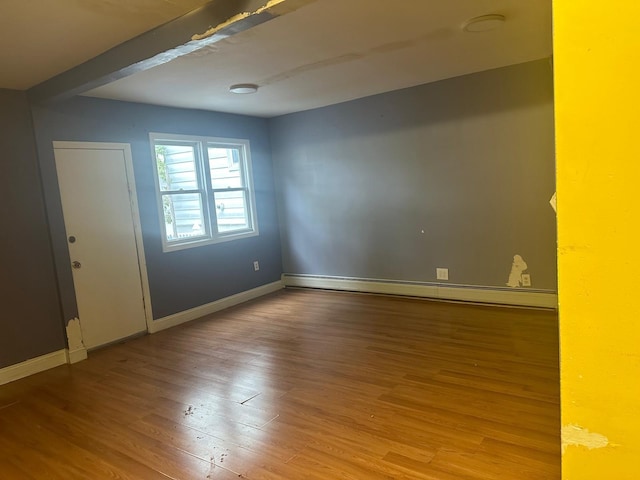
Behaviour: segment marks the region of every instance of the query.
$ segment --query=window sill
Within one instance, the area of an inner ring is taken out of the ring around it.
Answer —
[[[168,253],[181,250],[216,244],[224,243],[243,239],[258,236],[259,232],[255,229],[250,231],[244,231],[231,233],[222,235],[212,238],[202,238],[191,241],[184,241],[172,243],[164,242],[162,248],[163,253]]]

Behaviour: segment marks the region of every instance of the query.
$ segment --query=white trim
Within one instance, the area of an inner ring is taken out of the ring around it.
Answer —
[[[288,274],[282,274],[282,280],[285,287],[301,287],[396,295],[423,297],[437,299],[503,305],[534,307],[552,309],[557,309],[557,294],[551,291],[537,290],[537,291],[518,289],[502,289],[495,287],[484,287],[461,285],[452,285],[428,283],[404,282],[384,280],[340,277]]]
[[[259,232],[253,179],[250,141],[246,139],[212,137],[150,132],[149,137],[153,167],[157,209],[162,233],[161,237],[163,254],[180,250],[258,236]],[[219,232],[216,225],[217,215],[215,204],[215,194],[224,189],[216,189],[212,188],[209,169],[209,158],[207,152],[210,145],[225,147],[238,147],[242,152],[240,173],[241,172],[244,186],[240,189],[230,189],[244,191],[246,200],[247,217],[249,228],[227,232]],[[155,147],[158,142],[187,142],[193,145],[195,151],[196,173],[198,183],[197,188],[187,191],[161,191]],[[203,220],[206,227],[204,234],[197,237],[169,241],[167,237],[163,201],[163,195],[176,195],[187,192],[201,196]]]
[[[88,355],[86,348],[80,348],[73,350],[65,349],[66,359],[66,363],[70,364],[74,364],[87,359]]]
[[[224,298],[211,303],[200,306],[155,320],[149,327],[149,332],[154,333],[191,321],[216,312],[245,302],[277,291],[282,289],[283,285],[281,281],[271,283]]]
[[[131,149],[130,144],[124,144],[123,154],[124,153],[126,172],[128,181],[134,232],[137,249],[138,262],[143,292],[143,303],[145,314],[145,319],[148,331],[153,319],[150,289],[147,270],[141,223],[137,198],[136,183],[135,179]]]
[[[115,143],[93,142],[86,142],[64,141],[52,141],[54,149],[76,149],[83,150],[87,149],[98,150],[124,150],[130,144],[124,143]]]
[[[143,303],[145,314],[145,321],[148,331],[153,320],[150,289],[146,263],[140,216],[139,211],[131,148],[130,144],[124,143],[84,142],[58,141],[53,141],[54,152],[55,149],[106,150],[118,150],[123,152],[127,180],[134,231],[134,235],[136,243],[139,269],[141,279],[143,298]],[[86,352],[84,358],[79,357],[83,354],[77,353],[75,349],[71,354],[74,359],[79,358],[78,362],[86,357]]]
[[[30,359],[17,364],[0,369],[0,385],[1,385],[56,367],[67,363],[66,349],[62,349],[51,353]]]

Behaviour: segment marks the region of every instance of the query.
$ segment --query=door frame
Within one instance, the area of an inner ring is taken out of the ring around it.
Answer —
[[[138,267],[140,275],[143,299],[143,303],[147,332],[150,332],[153,319],[150,290],[146,262],[139,211],[131,147],[128,143],[81,142],[67,141],[53,141],[53,149],[64,149],[87,150],[111,150],[122,151],[125,162],[125,170],[129,194],[129,200],[131,209],[138,261]],[[77,293],[74,286],[74,294],[77,303]]]

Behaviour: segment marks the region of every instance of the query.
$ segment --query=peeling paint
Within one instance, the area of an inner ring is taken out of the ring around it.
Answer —
[[[194,41],[202,40],[208,38],[212,36],[219,31],[230,25],[250,16],[252,14],[248,12],[243,12],[232,17],[216,26],[211,28],[205,32],[200,34],[195,34],[190,38]]]
[[[263,6],[252,12],[242,12],[235,15],[223,22],[201,34],[196,34],[192,36],[192,41],[198,41],[212,36],[221,30],[233,24],[250,16],[259,14],[276,6],[286,0],[270,0]]]
[[[68,322],[66,328],[66,332],[68,344],[69,351],[73,351],[85,349],[80,321],[77,317]]]
[[[516,254],[513,258],[512,266],[508,281],[506,285],[510,287],[515,288],[522,286],[523,282],[522,277],[522,273],[528,269],[528,265],[521,256]]]
[[[610,445],[607,437],[601,434],[593,433],[586,429],[577,425],[570,424],[562,427],[561,435],[562,439],[562,453],[564,454],[568,446],[582,446],[588,448],[589,450],[594,449],[604,448]]]

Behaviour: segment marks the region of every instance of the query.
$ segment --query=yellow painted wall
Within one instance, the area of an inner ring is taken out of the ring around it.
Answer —
[[[563,480],[640,480],[640,0],[615,0],[608,2],[592,0],[553,0],[558,210],[558,256],[561,356],[561,380],[563,440],[569,442],[563,457]]]

